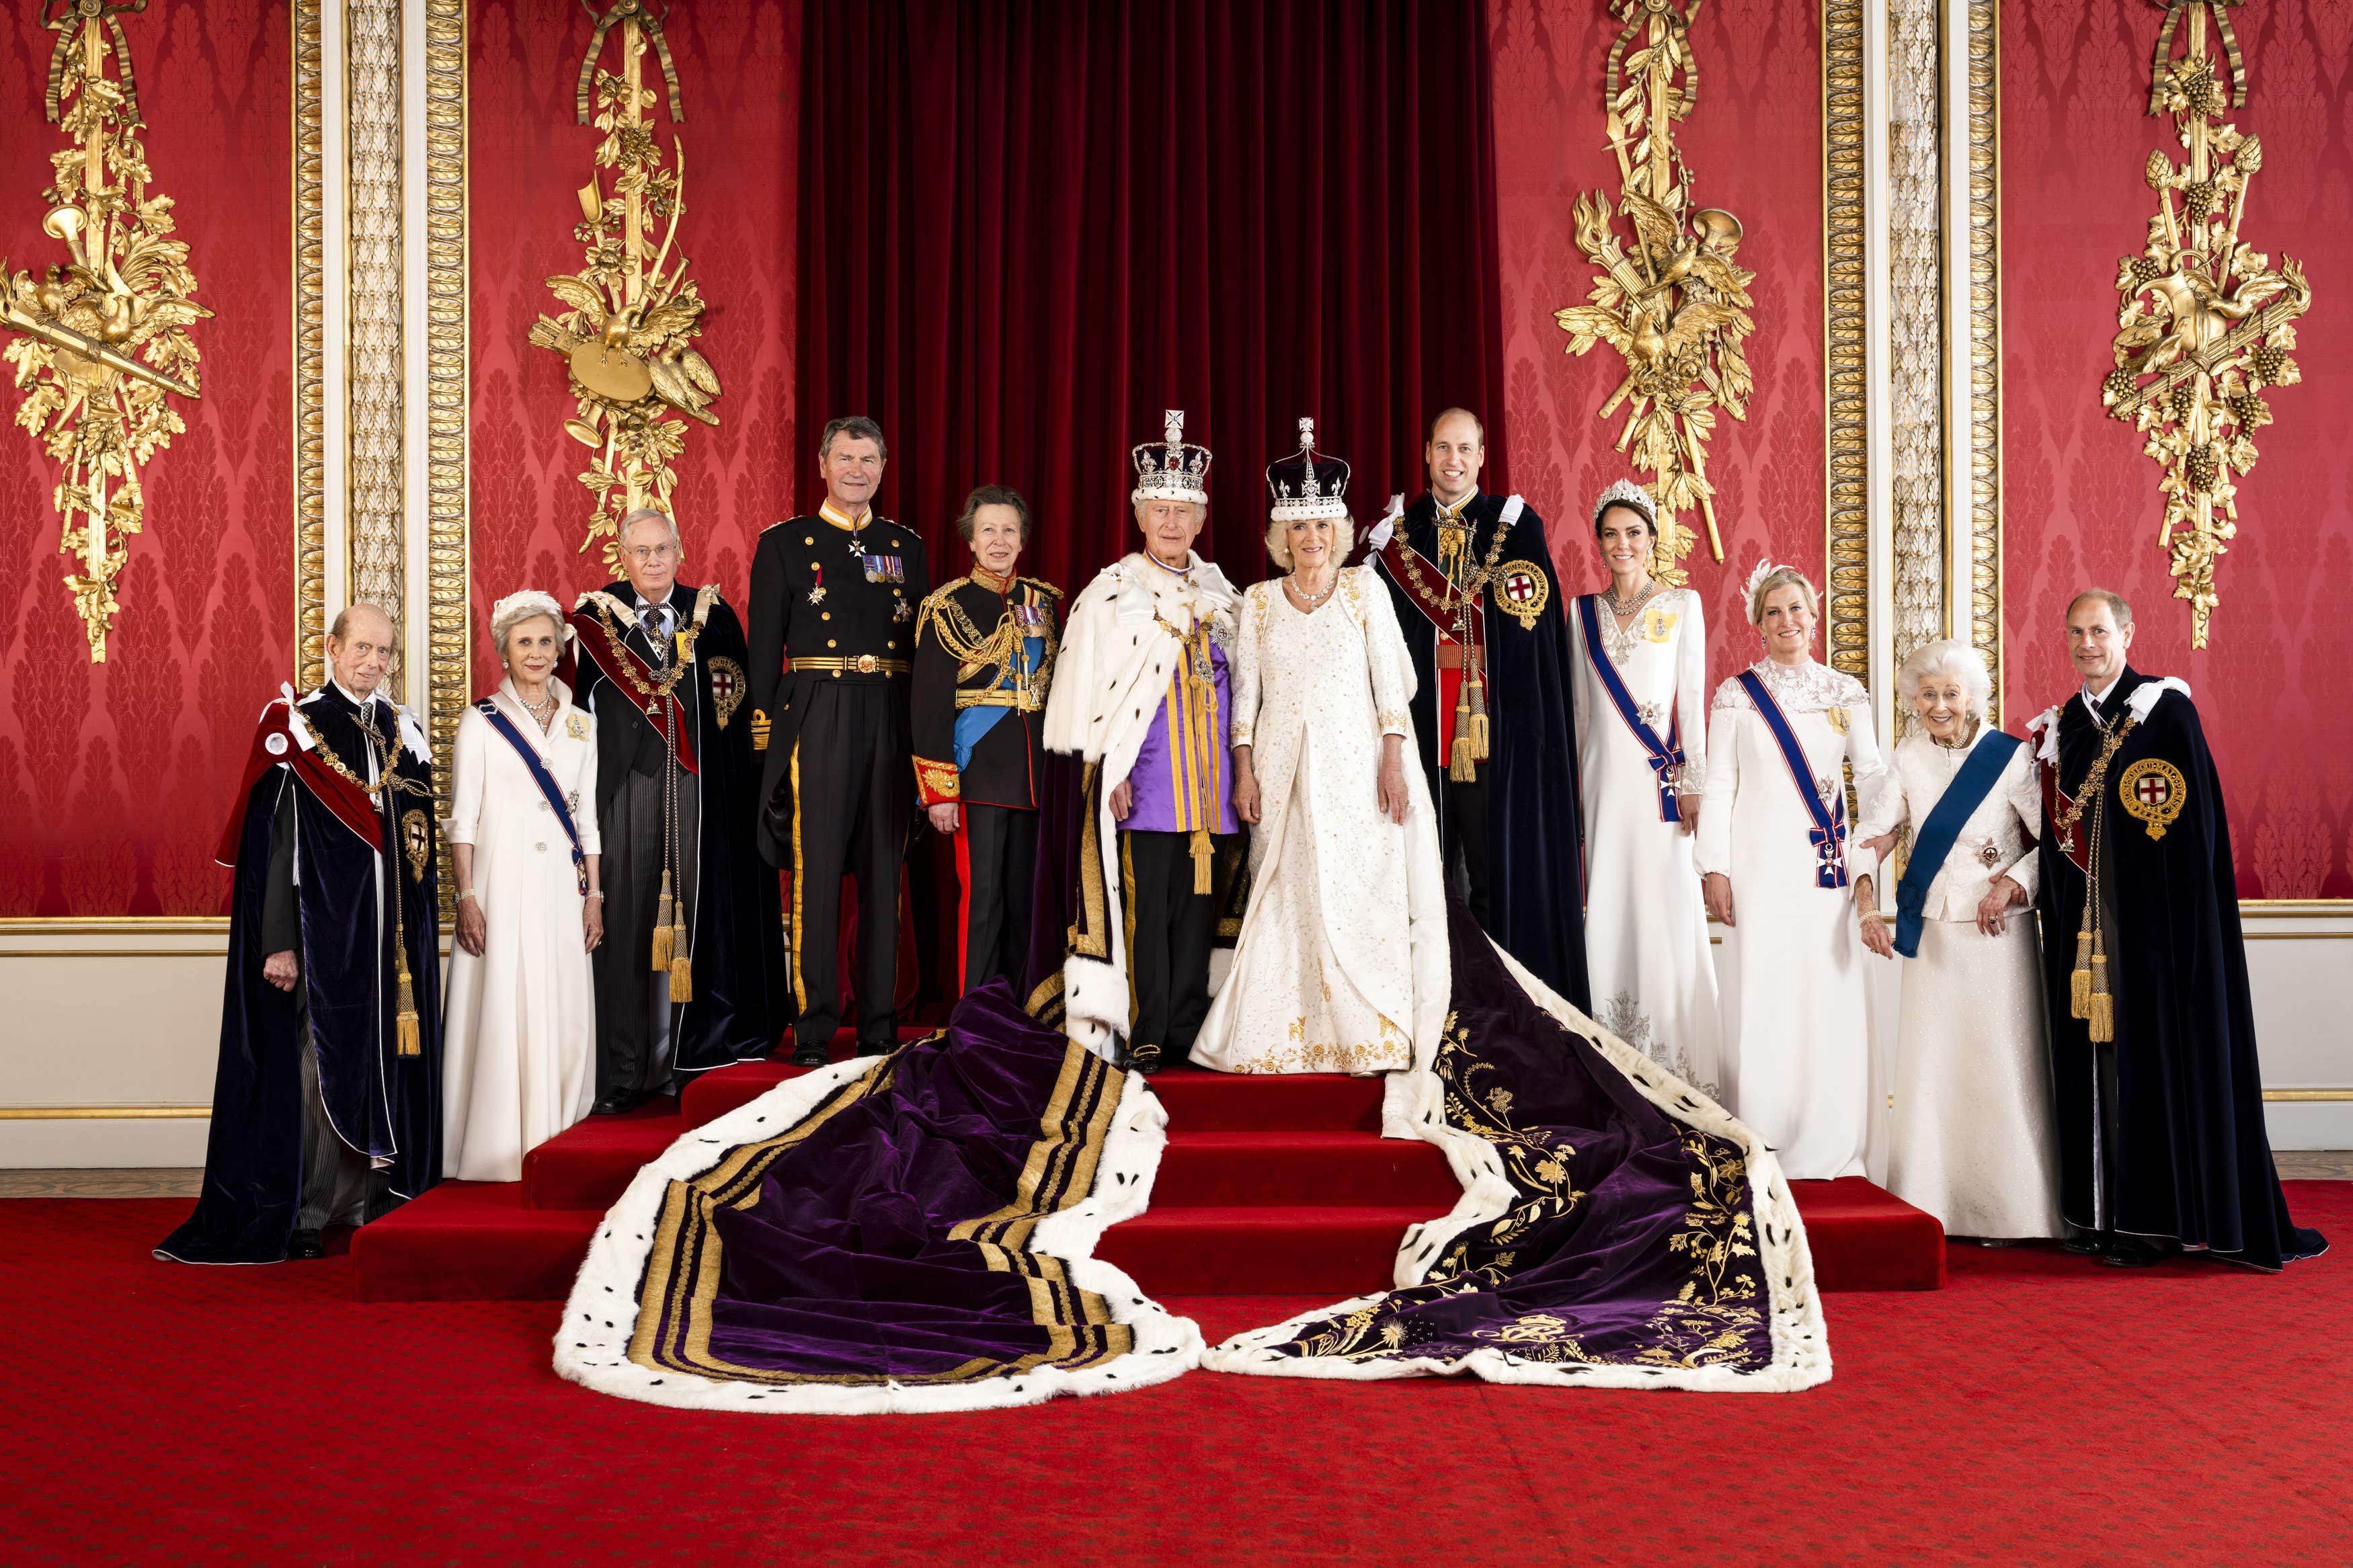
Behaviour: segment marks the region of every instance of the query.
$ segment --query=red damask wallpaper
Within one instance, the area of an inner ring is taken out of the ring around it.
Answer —
[[[488,639],[489,605],[521,587],[544,588],[568,605],[579,591],[608,581],[597,549],[580,554],[590,496],[575,479],[589,453],[562,429],[574,410],[561,359],[525,342],[532,322],[558,307],[542,280],[580,266],[575,190],[587,181],[599,132],[574,122],[575,82],[593,23],[576,0],[480,0],[471,14],[471,563],[478,691],[495,687],[500,668]],[[717,583],[742,615],[754,542],[764,526],[791,513],[812,458],[797,463],[792,400],[799,20],[797,0],[700,0],[670,10],[665,28],[681,78],[685,111],[686,208],[678,242],[708,303],[701,347],[723,383],[716,429],[690,425],[676,508],[689,552],[683,580]],[[654,113],[668,167],[670,133],[665,105]],[[618,45],[607,43],[606,68],[618,62]]]
[[[174,197],[203,301],[218,314],[192,330],[202,356],[202,401],[179,406],[189,428],[144,469],[148,518],[117,587],[122,605],[103,666],[91,666],[58,548],[54,463],[16,426],[13,375],[0,381],[0,552],[17,566],[0,585],[0,916],[205,915],[225,911],[229,876],[211,864],[230,789],[259,710],[292,670],[292,487],[290,36],[284,5],[165,5],[126,17],[155,192]],[[43,121],[42,89],[56,36],[40,28],[37,5],[11,5],[0,18],[0,253],[19,268],[57,260],[61,247],[39,228],[57,128]]]
[[[2277,422],[2256,434],[2262,459],[2241,485],[2240,536],[2217,568],[2221,597],[2207,650],[2191,651],[2188,605],[2174,598],[2158,538],[2158,468],[2128,426],[2106,417],[2098,399],[2119,302],[2113,285],[2119,258],[2138,251],[2156,201],[2141,176],[2149,152],[2170,142],[2171,122],[2147,114],[2151,58],[2163,13],[2142,0],[2084,0],[2070,5],[2003,5],[2001,103],[2005,638],[2010,728],[2075,688],[2064,649],[2063,608],[2075,588],[2094,581],[2125,594],[2136,608],[2135,667],[2190,684],[2229,797],[2240,893],[2246,898],[2353,897],[2348,838],[2353,810],[2353,711],[2335,690],[2333,661],[2314,658],[2353,601],[2353,459],[2345,438],[2353,392],[2353,5],[2250,5],[2232,14],[2250,68],[2250,102],[2230,118],[2263,140],[2264,162],[2250,190],[2242,237],[2274,258],[2291,252],[2306,265],[2316,303],[2297,327],[2303,383],[2267,395]]]
[[[1724,418],[1708,451],[1727,560],[1713,562],[1704,538],[1686,562],[1708,608],[1711,672],[1725,678],[1758,655],[1739,602],[1739,588],[1760,553],[1801,567],[1820,584],[1825,553],[1820,16],[1815,0],[1721,0],[1702,9],[1691,37],[1702,73],[1697,111],[1676,128],[1702,202],[1731,210],[1745,226],[1739,262],[1755,272],[1756,331],[1746,344],[1757,384],[1746,423]],[[1585,299],[1594,271],[1573,242],[1572,205],[1580,191],[1603,190],[1615,205],[1621,183],[1604,136],[1601,98],[1607,54],[1619,28],[1599,0],[1491,0],[1491,13],[1512,484],[1545,514],[1565,592],[1585,593],[1606,584],[1585,520],[1593,496],[1630,469],[1614,447],[1624,413],[1605,425],[1594,416],[1624,371],[1606,343],[1573,359],[1552,312]]]

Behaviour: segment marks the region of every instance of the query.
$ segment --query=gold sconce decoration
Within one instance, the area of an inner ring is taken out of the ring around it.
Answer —
[[[147,0],[45,0],[42,25],[58,35],[44,96],[47,120],[61,126],[69,144],[49,155],[55,172],[42,228],[66,247],[65,264],[12,272],[0,258],[0,323],[16,334],[0,355],[15,367],[15,385],[26,394],[15,418],[63,469],[52,498],[63,522],[59,551],[77,559],[78,568],[64,578],[84,626],[93,664],[101,662],[119,605],[114,586],[145,517],[139,468],[186,426],[165,396],[199,397],[198,351],[186,328],[214,313],[189,299],[196,289],[185,242],[174,237],[173,198],[146,195],[151,174],[137,131],[143,124],[121,15],[143,12]]]
[[[1687,575],[1679,563],[1696,540],[1693,530],[1674,517],[1696,508],[1704,516],[1714,559],[1724,560],[1704,457],[1719,408],[1745,421],[1754,381],[1741,344],[1754,330],[1748,285],[1757,276],[1736,264],[1742,226],[1729,211],[1693,205],[1690,170],[1673,142],[1673,121],[1688,118],[1697,103],[1698,69],[1689,39],[1690,25],[1705,0],[1610,0],[1611,12],[1625,24],[1609,52],[1605,85],[1606,130],[1622,177],[1618,213],[1632,223],[1631,243],[1622,242],[1605,192],[1580,195],[1575,205],[1575,242],[1599,270],[1586,303],[1555,312],[1576,356],[1606,341],[1625,361],[1626,375],[1598,410],[1606,422],[1624,405],[1628,416],[1615,447],[1651,477],[1645,487],[1660,507],[1653,574],[1662,582],[1682,585]]]
[[[638,0],[617,0],[600,15],[581,64],[575,104],[577,120],[604,132],[594,157],[598,169],[614,171],[608,194],[596,174],[577,194],[584,220],[573,231],[587,250],[580,271],[545,279],[566,310],[533,323],[528,341],[565,356],[576,409],[565,428],[596,455],[579,479],[596,499],[582,552],[602,538],[607,566],[618,571],[618,521],[633,509],[649,504],[668,510],[686,435],[681,416],[717,426],[709,407],[722,389],[709,361],[693,347],[704,307],[682,252],[670,263],[682,212],[684,149],[673,132],[674,167],[665,167],[648,111],[659,100],[644,81],[644,61],[649,52],[659,62],[673,125],[684,121],[679,79],[659,16]],[[620,72],[600,68],[608,40],[618,36]],[[649,231],[658,225],[663,233],[657,247]]]
[[[2299,264],[2283,253],[2278,268],[2240,237],[2251,184],[2263,165],[2263,146],[2221,118],[2246,102],[2245,64],[2227,14],[2244,0],[2158,0],[2167,7],[2153,63],[2149,113],[2171,115],[2186,160],[2179,163],[2162,148],[2150,153],[2143,174],[2160,202],[2141,253],[2121,259],[2116,284],[2121,298],[2113,368],[2102,381],[2101,398],[2110,414],[2146,435],[2145,452],[2163,468],[2160,546],[2168,554],[2177,598],[2189,602],[2194,648],[2206,647],[2218,596],[2214,565],[2238,531],[2237,479],[2249,473],[2258,456],[2252,434],[2274,418],[2263,393],[2300,381],[2293,322],[2311,307],[2311,289]],[[2210,50],[2209,21],[2221,46],[2221,63]],[[2183,54],[2171,53],[2177,34],[2186,38]]]

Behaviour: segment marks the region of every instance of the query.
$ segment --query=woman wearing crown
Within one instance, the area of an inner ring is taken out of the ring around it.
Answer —
[[[1710,718],[1706,789],[1695,846],[1708,912],[1726,926],[1725,946],[1738,971],[1725,997],[1722,1071],[1725,1105],[1773,1146],[1790,1179],[1826,1179],[1863,1173],[1873,1057],[1862,944],[1850,884],[1850,853],[1862,872],[1875,864],[1849,833],[1844,773],[1850,768],[1866,812],[1876,803],[1885,768],[1874,739],[1868,694],[1861,683],[1810,657],[1819,605],[1812,585],[1794,568],[1761,563],[1746,584],[1747,615],[1765,642],[1767,657],[1718,688]]]
[[[1719,1000],[1691,839],[1700,816],[1706,760],[1705,642],[1700,598],[1694,591],[1659,584],[1649,573],[1657,536],[1654,501],[1646,492],[1622,479],[1611,483],[1591,514],[1598,548],[1612,579],[1608,591],[1578,596],[1570,612],[1575,722],[1587,858],[1585,942],[1597,1021],[1681,1079],[1714,1096],[1719,1089]]]
[[[1252,825],[1250,895],[1230,972],[1192,1049],[1194,1062],[1236,1073],[1395,1072],[1429,1058],[1443,1023],[1448,981],[1443,879],[1435,821],[1421,769],[1408,764],[1413,674],[1389,596],[1369,568],[1342,568],[1353,537],[1345,498],[1347,465],[1313,451],[1313,421],[1301,419],[1302,448],[1267,471],[1274,499],[1267,548],[1288,574],[1250,587],[1239,612],[1232,686],[1236,811]]]

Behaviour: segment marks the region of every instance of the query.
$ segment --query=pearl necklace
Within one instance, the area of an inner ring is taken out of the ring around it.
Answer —
[[[1330,597],[1336,586],[1338,579],[1336,573],[1320,594],[1311,596],[1297,585],[1297,577],[1295,571],[1285,578],[1286,590],[1297,605],[1311,612]]]

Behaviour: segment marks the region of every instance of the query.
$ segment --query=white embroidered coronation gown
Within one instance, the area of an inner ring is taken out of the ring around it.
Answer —
[[[1705,646],[1700,598],[1693,590],[1669,588],[1648,599],[1621,633],[1606,600],[1593,596],[1603,648],[1588,647],[1582,615],[1573,606],[1568,616],[1575,650],[1574,704],[1587,857],[1586,944],[1595,1020],[1678,1078],[1714,1097],[1720,1091],[1720,1004],[1692,836],[1660,816],[1658,782],[1648,754],[1603,689],[1592,659],[1606,658],[1638,706],[1638,715],[1662,742],[1677,718],[1685,757],[1677,788],[1694,796],[1705,793],[1708,716],[1704,704]]]
[[[469,1181],[519,1182],[524,1153],[588,1115],[595,1095],[594,980],[583,930],[583,906],[568,841],[522,758],[470,706],[461,715],[452,751],[448,842],[473,847],[473,882],[486,926],[484,952],[477,958],[452,942],[443,1014],[444,1177]],[[492,699],[536,751],[570,805],[586,855],[601,852],[596,812],[596,760],[594,721],[560,681],[550,681],[560,705],[548,732],[524,710],[508,679]]]
[[[2039,869],[2031,834],[2040,830],[2042,802],[2030,747],[2021,744],[1965,823],[1927,890],[1918,955],[1903,963],[1886,1185],[1896,1196],[1936,1216],[1950,1235],[2000,1238],[2058,1237],[2057,1147],[2039,945],[2031,915]],[[1908,821],[1917,835],[1969,754],[1993,732],[1983,726],[1970,746],[1949,750],[1919,734],[1895,746],[1888,779],[1857,836],[1874,838]],[[2000,935],[1983,934],[1973,921],[1993,879],[2004,874],[2019,882],[2030,902],[2011,907]],[[1890,868],[1873,891],[1894,935],[1897,888]]]
[[[1872,959],[1861,941],[1851,887],[1820,888],[1809,815],[1781,750],[1736,678],[1718,687],[1710,718],[1707,789],[1695,846],[1699,870],[1730,877],[1735,924],[1723,940],[1738,970],[1723,1000],[1722,1103],[1772,1145],[1790,1180],[1863,1175],[1873,1056],[1864,966]],[[1842,764],[1851,763],[1863,811],[1875,805],[1885,767],[1875,742],[1868,696],[1862,683],[1811,660],[1791,668],[1767,659],[1751,667],[1783,711],[1811,768],[1807,784],[1823,795],[1844,785]],[[1851,825],[1848,842],[1850,873],[1875,868]]]
[[[1433,1051],[1445,1011],[1449,974],[1442,871],[1434,817],[1421,770],[1412,763],[1411,668],[1388,593],[1367,567],[1343,569],[1332,596],[1311,614],[1294,607],[1278,580],[1253,584],[1244,598],[1232,668],[1233,742],[1251,746],[1261,817],[1250,838],[1251,889],[1231,967],[1190,1054],[1197,1065],[1234,1073],[1371,1072],[1402,1070]],[[1405,736],[1408,821],[1400,826],[1380,813],[1377,781],[1384,734]]]

